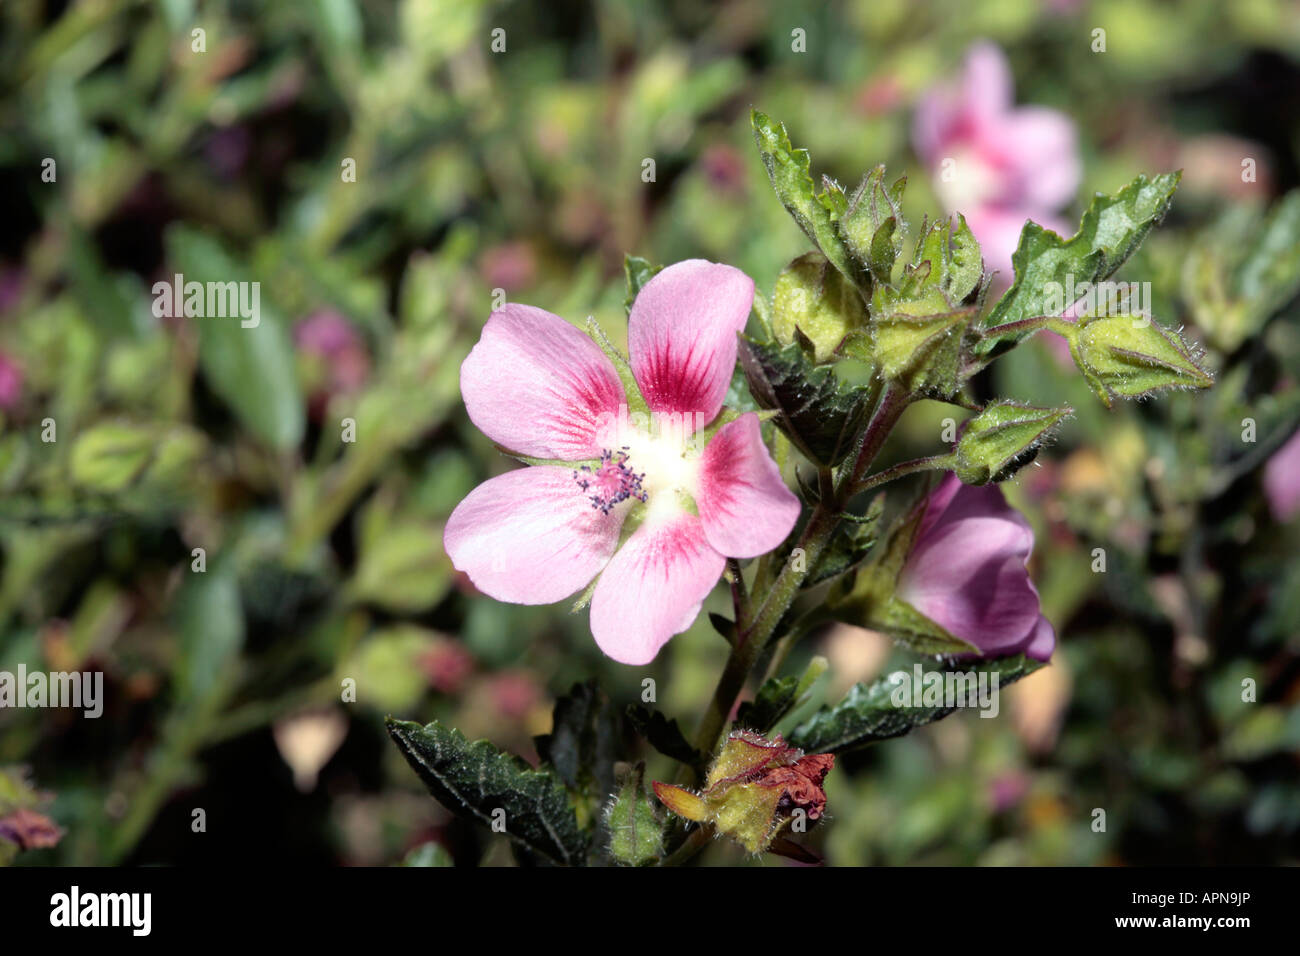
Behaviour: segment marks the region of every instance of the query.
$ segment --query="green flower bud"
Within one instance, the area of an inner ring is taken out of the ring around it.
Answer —
[[[811,252],[793,260],[782,272],[776,282],[771,320],[774,334],[781,343],[786,344],[796,341],[796,328],[813,344],[815,362],[822,364],[833,361],[836,351],[851,332],[866,328],[867,312],[861,296],[853,285],[819,253]]]
[[[884,181],[885,167],[881,165],[868,172],[861,184],[852,196],[839,224],[839,230],[850,253],[856,261],[864,266],[878,282],[888,283],[896,260],[901,251],[906,227],[902,217],[901,200],[906,181],[905,176],[886,188]]]
[[[115,423],[95,426],[78,437],[71,451],[70,468],[73,483],[89,491],[105,494],[117,494],[133,487],[143,491],[179,491],[194,483],[196,464],[203,453],[205,442],[201,432],[184,426],[164,427]]]
[[[627,776],[618,793],[607,806],[605,818],[610,838],[609,847],[611,855],[620,863],[633,866],[645,865],[656,860],[662,852],[662,826],[653,803],[643,785],[644,764],[639,764]]]
[[[951,395],[959,387],[964,335],[976,312],[974,308],[953,308],[940,288],[935,285],[924,285],[923,277],[916,283],[921,287],[914,298],[899,298],[884,292],[884,286],[877,286],[872,305],[871,356],[882,375],[912,393],[932,393],[944,396]],[[929,269],[929,263],[924,263],[917,275]]]
[[[1137,398],[1165,388],[1209,388],[1214,378],[1198,364],[1191,350],[1176,333],[1140,316],[1107,316],[1076,325],[1068,322],[1054,322],[1050,328],[1069,338],[1074,359],[1088,383],[1105,404],[1110,408],[1115,398]]]
[[[966,425],[957,444],[955,473],[963,483],[973,485],[1003,481],[1034,457],[1047,433],[1073,411],[1069,408],[1038,408],[1003,400],[989,406]]]
[[[72,479],[78,485],[93,492],[112,493],[125,489],[142,475],[153,454],[155,437],[149,428],[132,425],[108,424],[94,427],[81,435],[76,441],[71,452],[70,468]]]

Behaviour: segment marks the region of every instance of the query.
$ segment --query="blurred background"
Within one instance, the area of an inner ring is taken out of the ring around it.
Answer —
[[[96,721],[71,710],[0,710],[0,863],[65,864],[290,862],[307,864],[512,863],[507,839],[456,821],[429,797],[384,733],[382,715],[443,720],[532,760],[556,695],[594,675],[617,702],[639,701],[643,677],[657,679],[659,709],[694,724],[727,650],[703,617],[646,669],[618,666],[597,653],[584,613],[504,605],[478,595],[442,553],[441,524],[476,483],[512,466],[465,418],[457,369],[489,316],[495,290],[579,322],[593,314],[617,342],[625,338],[623,253],[665,263],[698,256],[739,266],[769,295],[778,270],[809,246],[770,192],[748,128],[751,105],[784,122],[820,172],[850,186],[878,162],[909,178],[905,211],[915,221],[947,211],[911,136],[914,110],[927,91],[958,80],[971,43],[986,39],[1006,52],[1020,102],[1060,109],[1075,123],[1084,184],[1063,217],[1076,222],[1093,190],[1113,192],[1138,174],[1185,170],[1170,216],[1117,278],[1152,282],[1156,317],[1204,346],[1218,386],[1105,411],[1043,335],[998,364],[976,392],[1078,409],[1062,436],[1006,490],[1038,532],[1033,573],[1061,640],[1053,665],[1007,691],[998,720],[965,713],[843,760],[828,780],[831,821],[809,837],[830,864],[1092,864],[1296,862],[1300,852],[1300,462],[1283,447],[1300,421],[1300,206],[1286,195],[1300,183],[1300,4],[1286,0],[1089,0],[537,3],[460,0],[159,0],[5,0],[0,44],[0,670],[102,671],[106,710]],[[188,280],[260,281],[261,325],[154,314],[152,285],[179,273]],[[900,663],[880,636],[841,625],[813,636],[790,662],[821,652],[832,662],[819,701]],[[889,456],[930,454],[948,406],[927,402],[910,410]],[[703,862],[745,862],[719,844]]]

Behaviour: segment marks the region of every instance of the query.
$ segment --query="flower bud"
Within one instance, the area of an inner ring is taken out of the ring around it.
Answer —
[[[644,764],[639,764],[628,773],[617,795],[607,804],[605,820],[609,833],[609,848],[611,856],[621,864],[635,866],[646,865],[655,861],[662,852],[662,824],[657,815],[653,801],[644,787],[643,778]]]
[[[1165,388],[1207,388],[1213,384],[1213,377],[1198,364],[1192,352],[1176,333],[1146,319],[1130,316],[1108,316],[1094,319],[1064,333],[1070,338],[1075,362],[1094,391],[1109,408],[1116,397],[1137,398]]]
[[[921,288],[913,298],[884,293],[879,285],[872,304],[872,357],[883,376],[913,393],[933,393],[944,396],[951,395],[958,387],[964,333],[976,313],[974,308],[953,308],[939,286],[925,284],[925,274],[931,266],[923,263],[915,281]]]
[[[153,451],[154,437],[147,428],[131,425],[105,424],[93,428],[78,437],[71,452],[71,475],[75,483],[90,490],[109,493],[122,490],[138,478],[148,464]]]
[[[203,454],[205,443],[201,433],[185,426],[159,427],[145,425],[109,423],[95,426],[78,437],[72,449],[70,470],[73,481],[79,486],[90,491],[108,494],[118,493],[134,487],[144,491],[178,491],[194,481],[195,469]]]
[[[974,485],[1003,481],[1033,458],[1048,432],[1072,411],[1068,408],[1038,408],[1005,401],[990,405],[965,425],[956,448],[956,474],[964,484]]]
[[[796,340],[796,328],[813,344],[815,361],[820,365],[833,360],[837,349],[852,331],[866,328],[867,316],[865,305],[856,288],[819,253],[811,252],[795,259],[783,270],[776,282],[771,320],[774,334],[781,343],[788,344]]]

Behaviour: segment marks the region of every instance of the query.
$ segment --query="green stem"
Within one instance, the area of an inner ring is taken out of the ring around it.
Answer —
[[[855,494],[875,488],[909,474],[926,470],[949,470],[955,465],[955,458],[952,452],[902,462],[862,480],[853,490]]]
[[[1040,315],[1019,320],[986,329],[980,332],[981,339],[999,338],[1007,334],[1030,333],[1035,332],[1047,326],[1054,316]]]
[[[694,739],[698,750],[707,755],[716,753],[732,709],[766,646],[798,595],[804,580],[823,554],[839,524],[845,506],[912,397],[891,385],[883,388],[871,417],[856,443],[853,463],[835,481],[827,469],[819,474],[820,499],[814,507],[795,548],[803,550],[802,560],[787,559],[770,588],[763,588],[770,566],[767,555],[761,562],[754,584],[737,613],[737,638]],[[701,827],[693,832],[661,865],[681,865],[703,849],[712,833],[712,827]],[[795,627],[773,647],[773,662],[783,661],[800,629]],[[757,595],[767,591],[756,611],[753,606]]]
[[[732,709],[761,651],[797,595],[800,585],[827,545],[838,521],[838,513],[821,502],[814,510],[796,547],[804,550],[803,561],[787,560],[756,613],[751,612],[749,626],[739,627],[736,641],[696,735],[696,746],[702,753],[711,754],[715,752]]]
[[[910,402],[910,394],[891,385],[886,387],[857,445],[856,456],[852,468],[842,473],[836,487],[837,501],[841,509],[853,494],[852,490],[871,465],[904,410]]]
[[[712,824],[704,824],[692,831],[678,848],[660,861],[657,865],[666,867],[682,865],[701,851],[708,843],[715,833]]]
[[[796,546],[796,551],[802,549],[802,560],[787,559],[756,611],[752,609],[758,590],[751,591],[746,604],[750,611],[743,615],[745,623],[738,622],[737,638],[696,735],[696,746],[703,753],[712,754],[716,751],[732,709],[759,657],[797,596],[804,580],[817,563],[834,534],[842,512],[860,477],[870,466],[910,400],[907,393],[888,385],[884,390],[858,444],[853,467],[841,476],[830,497],[823,496],[813,510]],[[784,658],[783,648],[777,647],[775,657]],[[830,486],[826,475],[822,475],[821,486]]]

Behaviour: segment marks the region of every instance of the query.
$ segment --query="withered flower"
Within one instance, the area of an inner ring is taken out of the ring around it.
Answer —
[[[0,819],[0,838],[7,839],[16,844],[20,850],[47,848],[57,845],[63,835],[63,830],[48,817],[34,810],[26,808],[18,808]]]
[[[689,820],[712,823],[720,833],[726,834],[755,855],[771,848],[784,829],[798,819],[812,824],[823,816],[827,800],[821,783],[834,765],[833,754],[804,755],[802,751],[786,744],[780,734],[770,740],[752,731],[738,730],[730,734],[706,777],[705,788],[698,793],[669,784],[654,782],[655,794],[671,811]]]

